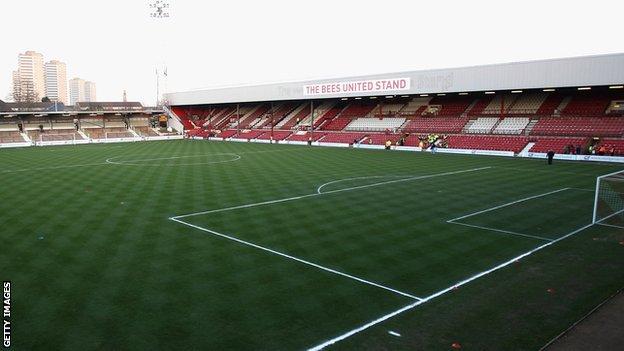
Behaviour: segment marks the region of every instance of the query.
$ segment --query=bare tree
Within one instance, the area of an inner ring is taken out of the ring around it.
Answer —
[[[34,86],[34,82],[30,80],[23,80],[19,79],[14,82],[13,91],[13,100],[16,102],[36,102],[40,101],[38,94],[35,90]]]

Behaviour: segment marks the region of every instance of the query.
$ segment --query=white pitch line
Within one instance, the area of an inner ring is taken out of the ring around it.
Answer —
[[[460,225],[470,227],[481,229],[498,232],[512,235],[525,237],[546,241],[553,241],[554,239],[538,236],[527,234],[511,231],[499,229],[488,227],[481,226],[458,222],[448,221],[446,223]]]
[[[140,166],[172,166],[195,165],[199,165],[212,164],[232,162],[240,160],[242,158],[240,155],[232,153],[220,153],[216,154],[195,155],[189,156],[177,156],[145,159],[129,160],[113,161],[114,158],[118,158],[123,156],[118,156],[107,159],[106,163],[117,165]],[[187,158],[209,157],[214,156],[225,156],[235,156],[231,159],[218,161],[208,161],[192,163],[174,164],[140,164],[140,162],[147,161],[167,160]]]
[[[401,178],[403,179],[408,178],[412,178],[408,176],[360,176],[362,177],[357,177],[341,179],[328,182],[321,185],[317,188],[317,193],[321,194],[321,189],[324,187],[328,185],[346,181],[353,180],[367,179],[386,178]]]
[[[453,171],[419,176],[369,184],[339,189],[323,192],[319,192],[286,198],[279,199],[260,202],[229,207],[211,210],[197,212],[175,216],[171,218],[184,218],[189,217],[233,210],[253,207],[272,204],[291,201],[311,197],[348,191],[395,183],[430,178],[441,176],[452,175],[488,169],[493,168],[489,166],[487,167],[483,167],[457,171]]]
[[[315,263],[280,252],[263,246],[239,239],[216,231],[199,226],[172,217],[168,219],[211,234],[249,246],[280,256],[320,269],[328,272],[352,279],[362,283],[377,287],[416,300],[421,300],[421,298],[374,282],[329,268]]]
[[[613,225],[611,224],[601,223],[597,222],[596,224],[598,225],[612,227],[622,229],[624,229],[624,226]]]
[[[623,211],[624,213],[624,209],[620,210],[609,215],[605,217],[600,219],[601,220],[595,223],[598,223],[604,221],[614,216],[621,214]]]
[[[532,196],[517,200],[497,206],[479,211],[448,220],[447,222],[452,222],[466,218],[483,213],[489,212],[498,209],[529,200],[545,196],[563,191],[571,189],[569,187],[560,189],[544,193]]]
[[[507,266],[521,259],[545,248],[582,231],[592,226],[594,224],[588,224],[550,242],[544,244],[500,264],[490,269],[481,272],[446,288],[411,304],[394,311],[336,337],[308,349],[310,351],[317,351],[334,344],[393,317],[404,312],[412,309],[419,305],[427,302],[445,294],[455,289]]]

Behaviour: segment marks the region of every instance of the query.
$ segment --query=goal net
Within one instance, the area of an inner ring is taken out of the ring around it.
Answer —
[[[593,224],[604,224],[624,228],[624,171],[619,171],[613,173],[601,176],[597,178],[596,183],[595,199],[594,203],[593,220]]]

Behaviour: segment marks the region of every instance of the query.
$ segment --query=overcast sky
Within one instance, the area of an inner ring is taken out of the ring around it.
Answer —
[[[45,60],[57,59],[68,63],[68,78],[77,77],[96,82],[98,100],[121,100],[123,89],[127,90],[129,99],[153,105],[156,95],[155,66],[166,64],[168,68],[167,91],[180,91],[206,87],[333,77],[423,69],[453,67],[585,55],[624,52],[622,21],[624,1],[532,1],[392,1],[303,0],[221,1],[170,0],[170,20],[157,20],[150,18],[149,0],[109,0],[105,1],[53,0],[3,0],[0,9],[0,100],[8,94],[12,70],[16,69],[18,52],[33,50],[43,53]]]

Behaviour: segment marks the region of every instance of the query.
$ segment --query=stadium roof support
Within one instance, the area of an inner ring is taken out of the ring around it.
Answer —
[[[170,105],[188,105],[272,101],[399,95],[406,95],[511,90],[615,85],[624,83],[624,54],[601,55],[531,61],[488,65],[382,74],[318,80],[206,89],[165,94]]]

